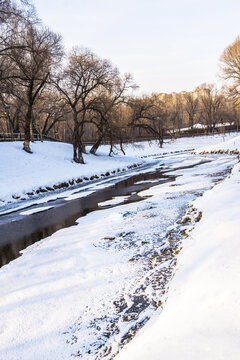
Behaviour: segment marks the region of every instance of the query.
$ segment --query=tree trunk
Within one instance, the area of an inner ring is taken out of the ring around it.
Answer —
[[[189,120],[190,123],[190,126],[192,135],[193,137],[193,131],[194,121],[192,116],[190,116],[189,118],[190,122]]]
[[[79,144],[74,143],[76,144],[73,144],[73,158],[74,162],[82,164],[84,164],[84,161],[82,153],[82,149],[81,144],[77,143]]]
[[[91,154],[95,155],[97,150],[98,150],[99,147],[101,143],[103,138],[103,134],[100,134],[99,138],[98,139],[92,147],[90,151]]]
[[[164,131],[162,125],[161,121],[159,119],[158,124],[158,137],[160,148],[162,148],[163,144]]]
[[[110,157],[113,152],[113,141],[111,137],[110,139],[110,146],[109,155]]]
[[[13,132],[18,134],[19,132],[20,134],[19,124],[18,120],[14,125],[13,130]]]
[[[125,152],[123,148],[123,143],[121,135],[120,137],[120,148],[123,154],[125,155]]]
[[[76,121],[75,123],[73,137],[73,160],[74,162],[84,164],[84,161],[82,153],[83,153],[83,148],[80,135],[79,129],[79,125]]]
[[[29,106],[26,116],[25,129],[25,134],[23,146],[23,150],[24,150],[29,153],[32,153],[30,146],[31,136],[31,130],[32,112],[32,106]]]
[[[81,143],[82,151],[82,153],[86,154],[87,153],[85,144],[83,143]]]
[[[163,144],[163,139],[159,136],[158,140],[160,148],[162,148]]]

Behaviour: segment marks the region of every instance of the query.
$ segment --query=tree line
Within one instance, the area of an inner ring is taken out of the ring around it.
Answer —
[[[114,143],[119,143],[123,152],[123,141],[150,136],[158,140],[161,147],[165,136],[176,136],[182,127],[187,127],[192,134],[197,123],[205,124],[207,133],[213,133],[219,130],[216,124],[233,123],[238,127],[239,115],[240,48],[240,40],[238,39],[224,51],[221,60],[223,75],[231,81],[228,86],[219,90],[212,84],[203,84],[191,92],[134,96],[134,90],[138,87],[130,74],[121,75],[119,71],[109,60],[101,58],[89,49],[74,46],[67,55],[63,48],[61,36],[42,24],[36,14],[34,7],[26,0],[13,1],[7,0],[0,0],[0,132],[17,133],[24,132],[23,149],[31,154],[32,133],[38,133],[41,138],[50,135],[73,144],[73,160],[78,163],[84,163],[85,141],[93,142],[90,152],[94,155],[103,141],[110,144],[110,155],[114,152]]]

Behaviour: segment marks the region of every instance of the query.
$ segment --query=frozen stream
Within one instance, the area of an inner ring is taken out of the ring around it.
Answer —
[[[137,171],[141,172],[131,171],[124,175],[113,177],[106,181],[101,180],[89,185],[81,186],[77,189],[70,191],[59,193],[56,199],[39,204],[34,203],[26,208],[0,215],[0,266],[3,266],[20,255],[20,251],[40,240],[51,235],[58,230],[62,228],[74,225],[79,217],[84,216],[90,212],[103,209],[125,203],[137,202],[143,200],[143,197],[139,196],[138,193],[149,188],[154,185],[172,181],[175,179],[175,175],[165,175],[160,169],[158,164],[152,164]]]
[[[185,154],[159,158],[140,174],[135,171],[121,179],[110,179],[108,183],[96,183],[91,187],[57,200],[29,208],[1,216],[2,264],[18,256],[18,251],[33,242],[38,241],[23,251],[23,255],[2,268],[0,273],[1,299],[0,314],[4,327],[0,328],[1,338],[0,358],[5,353],[7,359],[70,359],[74,358],[93,359],[111,359],[119,350],[152,315],[156,309],[160,308],[165,299],[169,282],[173,275],[179,251],[187,233],[201,217],[197,210],[190,207],[191,202],[227,175],[236,161],[233,157],[226,155],[213,155],[205,156]],[[22,334],[16,338],[16,334]]]

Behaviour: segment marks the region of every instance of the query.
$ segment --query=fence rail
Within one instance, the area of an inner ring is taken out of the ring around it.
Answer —
[[[222,131],[227,133],[232,132],[236,132],[240,131],[240,127],[236,126],[227,126],[220,128],[216,128],[213,133],[207,133],[207,128],[194,129],[194,131],[188,130],[180,130],[170,133],[169,131],[164,134],[164,140],[182,137],[187,137],[207,135],[221,134]],[[24,141],[24,137],[25,137],[24,133],[0,133],[0,141]],[[42,138],[40,134],[31,134],[32,141],[44,140],[51,141],[63,142],[63,140],[48,136],[43,136]],[[146,137],[139,137],[128,139],[123,139],[122,142],[125,143],[129,143],[147,141],[155,140],[157,139],[151,136]],[[94,141],[83,141],[85,146],[90,146],[94,144]],[[110,144],[110,141],[104,140],[103,139],[102,144]]]
[[[23,133],[0,133],[0,141],[23,141],[24,139],[25,134]],[[41,138],[39,134],[32,134],[32,139],[35,140],[41,140]]]

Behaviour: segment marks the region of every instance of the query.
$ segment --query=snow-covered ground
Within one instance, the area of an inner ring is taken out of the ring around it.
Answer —
[[[158,311],[144,329],[138,333],[135,339],[117,356],[117,360],[143,360],[147,359],[156,360],[162,359],[171,360],[203,360],[214,360],[225,359],[238,360],[240,353],[240,272],[239,266],[240,250],[239,212],[240,208],[240,165],[238,162],[233,169],[231,175],[224,181],[205,193],[192,204],[203,213],[201,222],[197,225],[183,244],[183,249],[179,256],[178,269],[171,284],[167,302],[163,305],[163,312]],[[205,152],[224,150],[240,150],[240,135],[230,141],[201,148],[198,152],[207,151]]]
[[[99,171],[117,168],[126,161],[131,164],[140,162],[139,157],[144,156],[145,161],[157,161],[169,169],[165,175],[176,175],[176,181],[156,184],[151,188],[138,194],[144,198],[139,203],[123,204],[126,197],[120,197],[101,204],[103,210],[93,212],[77,220],[77,225],[61,230],[24,250],[22,256],[0,269],[0,360],[43,360],[81,358],[87,360],[110,359],[147,320],[151,319],[128,345],[119,352],[118,359],[195,359],[238,359],[240,349],[238,340],[240,332],[239,311],[239,223],[239,164],[236,156],[226,155],[177,154],[163,157],[163,153],[206,147],[211,143],[217,150],[231,141],[240,149],[240,139],[229,135],[224,137],[209,137],[180,139],[159,149],[155,144],[130,146],[126,150],[128,158],[117,156],[112,159],[96,157],[90,167],[72,164],[69,153],[66,163],[72,173],[66,174],[66,167],[62,165],[62,175],[61,180],[52,169],[48,169],[53,181],[64,181],[80,174],[74,175],[75,167],[94,173],[98,165],[93,165],[99,160]],[[25,191],[24,178],[30,185],[30,173],[16,173],[20,177],[18,193]],[[233,171],[224,181],[213,187],[215,183],[224,177],[223,173],[233,167]],[[190,204],[189,218],[179,222]],[[39,158],[40,148],[43,144],[36,144],[35,158]],[[47,162],[39,159],[39,174]],[[43,186],[48,184],[47,171],[44,182],[33,186]],[[192,229],[196,221],[200,220],[202,214],[202,219],[186,237],[186,232]],[[9,172],[6,159],[4,170]],[[55,147],[63,144],[50,144]],[[170,283],[170,291],[166,292]],[[172,281],[177,266],[177,271]]]
[[[18,202],[20,198],[25,199],[32,197],[28,194],[41,188],[46,190],[46,186],[52,187],[61,183],[79,179],[84,182],[88,181],[90,177],[95,175],[100,176],[104,173],[113,171],[118,169],[121,170],[134,163],[135,159],[131,157],[118,156],[108,157],[106,147],[100,152],[98,157],[90,154],[84,156],[86,164],[82,165],[72,162],[72,145],[63,143],[47,142],[36,142],[31,145],[34,154],[28,154],[22,150],[22,143],[18,142],[2,142],[0,145],[0,204],[4,205],[7,201]]]
[[[197,138],[183,138],[172,141],[167,141],[161,150],[156,142],[149,143],[145,142],[133,145],[125,145],[126,156],[122,156],[120,152],[114,156],[108,157],[109,146],[102,146],[99,151],[97,156],[89,154],[84,155],[85,165],[76,164],[72,160],[72,145],[63,143],[45,142],[36,142],[31,145],[34,154],[28,154],[22,150],[22,142],[0,142],[0,208],[5,206],[8,202],[17,203],[23,201],[20,199],[30,199],[38,194],[35,192],[40,190],[47,191],[46,187],[50,188],[65,182],[69,186],[69,181],[76,185],[76,180],[80,179],[84,183],[88,182],[92,176],[104,177],[107,172],[127,170],[128,166],[145,162],[141,157],[145,157],[155,154],[160,154],[190,149],[196,149],[207,144],[212,143],[224,142],[233,137],[237,134],[227,134],[225,135],[205,136]],[[45,193],[40,191],[40,195],[45,195]]]

